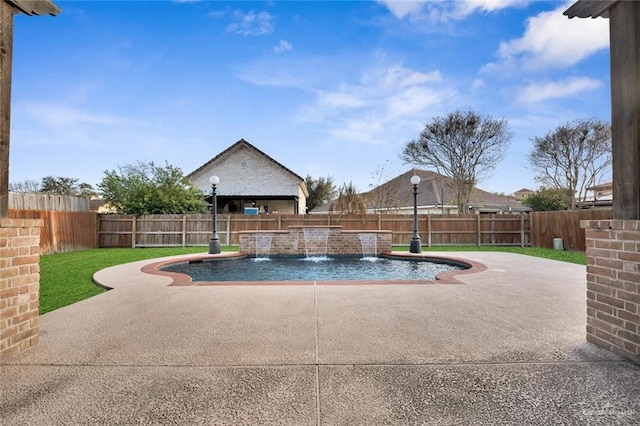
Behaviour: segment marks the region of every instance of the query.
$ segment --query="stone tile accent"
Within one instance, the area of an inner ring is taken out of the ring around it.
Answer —
[[[43,224],[41,219],[14,219],[2,218],[0,222],[0,362],[38,343],[39,335],[38,320],[39,310],[39,258],[40,228]]]
[[[640,221],[616,220],[603,220],[599,221],[581,221],[581,227],[585,228],[587,261],[587,340],[612,352],[640,364]]]

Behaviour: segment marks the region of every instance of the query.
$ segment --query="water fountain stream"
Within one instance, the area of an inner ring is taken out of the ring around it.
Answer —
[[[373,233],[359,233],[359,236],[362,247],[363,260],[373,261],[378,259],[377,254],[377,234]]]
[[[269,233],[260,233],[255,235],[256,241],[256,260],[269,260],[271,243],[272,242],[273,234]]]
[[[327,260],[327,244],[329,232],[328,228],[303,228],[303,232],[305,245],[306,258],[312,260]]]

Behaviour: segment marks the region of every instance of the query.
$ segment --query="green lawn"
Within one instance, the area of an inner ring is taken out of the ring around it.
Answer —
[[[207,247],[180,247],[178,248],[118,248],[86,250],[77,252],[42,256],[40,260],[40,313],[43,314],[104,292],[103,288],[93,284],[92,277],[95,272],[111,266],[141,260],[177,255],[199,253],[206,253]],[[498,251],[515,253],[552,259],[586,265],[586,257],[585,253],[559,251],[548,249],[511,247],[439,246],[429,248],[423,247],[423,252],[434,251]],[[237,251],[237,246],[224,246],[222,251]],[[409,246],[397,246],[393,250],[402,251],[407,251]]]
[[[541,248],[530,247],[500,246],[441,246],[428,247],[422,246],[422,252],[435,251],[463,251],[506,252],[545,258],[577,264],[586,265],[586,254],[582,252],[565,251]],[[393,250],[404,251],[408,251],[410,246],[394,246]]]
[[[207,252],[207,247],[180,247],[176,248],[118,248],[96,249],[67,253],[42,256],[40,260],[40,313],[43,314],[101,293],[107,290],[92,283],[93,274],[101,269],[120,264],[142,260],[167,256]],[[238,247],[223,247],[222,251],[236,251]]]

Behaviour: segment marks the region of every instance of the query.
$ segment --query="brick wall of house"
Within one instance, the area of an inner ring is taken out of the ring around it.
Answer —
[[[584,221],[580,224],[586,230],[587,276],[587,341],[588,341],[640,364],[640,221],[616,220],[601,220],[599,221]]]
[[[265,195],[288,195],[295,196],[299,195],[299,181],[291,174],[264,156],[244,146],[241,146],[214,162],[190,177],[190,182],[206,194],[210,194],[212,188],[208,178],[213,174],[217,175],[220,179],[217,191],[219,195],[240,195],[244,194],[256,196]]]
[[[39,335],[39,259],[40,227],[42,227],[42,219],[14,219],[2,218],[0,222],[0,361],[8,358],[38,343]]]
[[[239,250],[252,256],[279,255],[313,256],[330,255],[372,255],[378,255],[385,252],[390,252],[392,248],[392,231],[343,231],[341,226],[290,226],[287,231],[239,231]]]

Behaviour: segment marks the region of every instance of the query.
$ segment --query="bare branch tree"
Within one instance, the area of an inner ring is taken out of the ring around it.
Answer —
[[[390,214],[397,213],[400,208],[400,189],[397,182],[389,182],[391,178],[388,172],[390,161],[386,160],[383,164],[379,165],[373,173],[372,178],[375,182],[369,186],[373,189],[367,193],[369,201],[374,211],[378,213],[386,213]]]
[[[12,192],[41,192],[41,187],[40,182],[31,179],[27,179],[27,180],[19,182],[13,182],[9,184],[9,190]]]
[[[464,112],[455,111],[443,117],[435,117],[431,122],[427,123],[417,139],[413,140],[406,145],[401,156],[405,163],[435,168],[437,172],[451,179],[451,188],[456,194],[456,202],[459,214],[468,212],[469,199],[473,189],[481,179],[486,178],[503,156],[512,136],[509,131],[506,119],[496,119],[471,111]]]
[[[587,193],[587,188],[598,184],[611,164],[611,130],[609,124],[596,119],[575,120],[560,126],[553,131],[542,137],[536,137],[532,139],[534,146],[528,156],[528,160],[531,166],[538,174],[535,179],[544,186],[566,190],[569,195],[569,205],[571,209],[581,208],[585,201]]]

